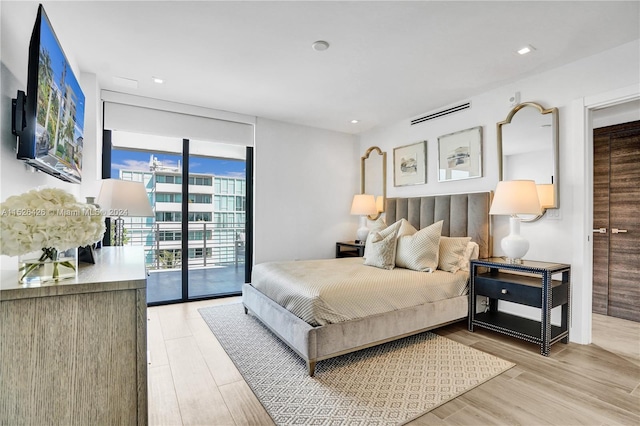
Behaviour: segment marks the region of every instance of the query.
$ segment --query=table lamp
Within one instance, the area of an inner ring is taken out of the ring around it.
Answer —
[[[498,182],[494,195],[489,214],[492,215],[510,215],[510,234],[501,240],[501,246],[509,261],[512,263],[521,263],[522,259],[529,249],[529,241],[520,235],[520,218],[516,215],[521,214],[532,214],[537,215],[541,213],[541,208],[535,183],[533,180],[516,180],[512,181],[504,181]]]
[[[367,227],[367,215],[377,214],[377,210],[375,197],[373,195],[365,194],[358,194],[354,196],[351,208],[351,215],[360,215],[360,225],[356,235],[356,243],[364,243],[368,235],[369,231]]]
[[[107,179],[103,181],[97,202],[107,217],[116,217],[114,237],[116,246],[120,246],[124,245],[124,223],[123,216],[132,217],[153,217],[154,215],[151,205],[148,198],[145,186],[142,182],[128,181],[113,179]]]
[[[554,208],[555,204],[554,191],[554,184],[536,184],[539,199],[540,203],[542,209]]]

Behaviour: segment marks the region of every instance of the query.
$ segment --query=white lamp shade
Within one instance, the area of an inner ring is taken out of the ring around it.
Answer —
[[[351,215],[369,215],[376,214],[377,212],[375,197],[373,195],[365,194],[358,194],[354,196],[351,208]]]
[[[378,213],[380,213],[384,211],[384,198],[383,196],[380,196],[376,197],[376,208]]]
[[[498,182],[489,214],[494,215],[541,214],[541,207],[536,186],[534,180],[515,180],[513,181],[504,181]]]
[[[554,184],[537,184],[536,186],[541,207],[542,208],[551,208],[555,206],[554,193]]]
[[[97,202],[100,207],[105,213],[106,216],[117,217],[125,216],[132,217],[153,217],[154,215],[146,190],[142,182],[127,181],[115,179],[107,179],[103,181]]]

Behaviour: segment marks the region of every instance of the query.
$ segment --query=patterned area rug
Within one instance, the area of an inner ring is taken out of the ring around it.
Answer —
[[[511,368],[514,364],[440,336],[427,332],[317,363],[315,377],[309,377],[303,360],[276,336],[251,315],[245,315],[241,303],[199,309],[200,313],[264,407],[277,425],[397,425],[410,421]]]

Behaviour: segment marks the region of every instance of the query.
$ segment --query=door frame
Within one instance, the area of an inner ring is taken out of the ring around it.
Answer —
[[[253,263],[253,243],[254,239],[253,232],[254,214],[253,210],[254,200],[254,146],[245,146],[246,157],[244,161],[246,169],[245,176],[245,261],[245,283],[250,282]],[[241,295],[241,290],[236,293],[211,294],[201,296],[189,297],[189,287],[188,283],[189,269],[188,259],[189,240],[183,236],[188,236],[189,230],[189,220],[182,220],[180,229],[183,237],[181,241],[181,279],[180,298],[147,303],[147,306],[156,306],[183,303],[202,300],[206,300]],[[181,207],[183,218],[188,216],[190,143],[190,139],[182,138],[181,144],[182,152],[165,152],[172,155],[180,155],[182,164]],[[113,148],[112,137],[113,129],[103,129],[102,150],[102,159],[101,163],[102,173],[102,179],[112,178],[111,174],[112,152]],[[110,246],[110,220],[105,217],[106,231],[103,240],[103,246]],[[120,147],[119,149],[129,149],[136,150],[137,148]]]
[[[593,126],[592,113],[596,110],[640,99],[640,86],[633,85],[595,95],[579,98],[573,101],[571,114],[574,119],[573,132],[573,138],[576,142],[583,141],[580,148],[576,146],[570,177],[574,191],[572,219],[573,225],[572,233],[575,237],[572,244],[572,291],[571,340],[581,344],[590,344],[592,339],[593,245],[593,134]]]

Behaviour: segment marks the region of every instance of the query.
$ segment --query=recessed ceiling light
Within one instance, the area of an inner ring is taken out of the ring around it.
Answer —
[[[158,77],[152,77],[153,82],[159,84],[163,84],[164,80]]]
[[[328,49],[330,45],[329,44],[328,42],[321,40],[312,43],[312,49],[316,51],[324,51]]]
[[[524,55],[531,52],[535,50],[535,49],[533,46],[529,45],[523,47],[516,52],[520,54],[520,55]]]
[[[351,120],[351,122],[352,124],[356,124],[360,122],[358,121],[360,120],[355,119]]]

